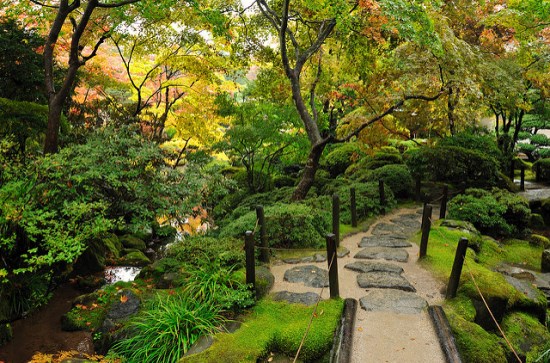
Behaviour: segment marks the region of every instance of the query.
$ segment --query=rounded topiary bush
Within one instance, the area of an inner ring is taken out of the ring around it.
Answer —
[[[293,204],[278,203],[265,208],[266,226],[269,245],[273,247],[320,247],[324,245],[326,233],[330,230],[330,215],[323,211],[315,209],[310,206],[303,204]],[[220,237],[235,237],[242,238],[246,230],[254,230],[256,225],[256,212],[252,211],[231,222],[221,230]],[[255,238],[259,239],[259,234],[257,233]]]
[[[405,161],[413,176],[420,176],[424,179],[458,185],[465,187],[488,187],[495,186],[499,179],[499,164],[496,159],[480,151],[454,146],[440,146],[436,147],[423,147],[418,149],[407,151]]]
[[[537,173],[537,178],[538,180],[547,182],[550,181],[550,158],[542,158],[544,159],[540,159],[533,164],[533,168]]]
[[[395,196],[400,197],[406,197],[413,194],[413,180],[410,172],[406,165],[397,165],[386,165],[372,171],[367,176],[367,181],[377,182],[379,180],[383,180],[392,190]]]
[[[337,146],[331,151],[326,155],[325,159],[321,165],[329,172],[332,177],[335,177],[345,172],[345,171],[352,163],[363,155],[364,155],[357,143],[345,143]]]

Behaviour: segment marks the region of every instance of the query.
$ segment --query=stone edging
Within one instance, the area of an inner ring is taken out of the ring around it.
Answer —
[[[438,336],[440,345],[444,354],[447,363],[462,363],[462,359],[456,346],[456,343],[446,316],[442,307],[438,305],[430,305],[428,308],[428,313]]]
[[[344,306],[341,319],[337,329],[334,335],[333,346],[330,357],[330,363],[348,363],[351,361],[352,353],[353,336],[356,311],[357,311],[358,301],[352,298],[346,298],[344,301]]]

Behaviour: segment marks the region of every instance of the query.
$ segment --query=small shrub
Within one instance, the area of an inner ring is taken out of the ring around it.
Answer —
[[[329,215],[320,210],[316,210],[305,204],[291,204],[278,203],[265,208],[265,213],[267,228],[267,234],[270,246],[275,247],[318,247],[324,244],[325,235],[329,230],[330,222]],[[220,237],[237,237],[242,238],[246,230],[254,230],[256,225],[256,212],[252,211],[231,222],[221,230]],[[255,238],[259,238],[257,233]]]
[[[366,160],[365,165],[365,169],[371,170],[379,168],[386,165],[395,164],[402,164],[403,160],[402,156],[397,152],[378,151],[372,158]]]
[[[550,140],[546,135],[542,134],[534,134],[536,135],[532,135],[530,139],[532,144],[540,146],[550,146]]]
[[[334,149],[327,154],[322,164],[325,169],[329,172],[332,177],[335,177],[343,173],[353,162],[359,158],[364,154],[356,143],[346,143],[337,145]]]
[[[170,246],[167,250],[167,256],[175,259],[189,266],[199,266],[203,260],[219,261],[221,267],[234,267],[239,268],[244,267],[244,254],[242,250],[243,241],[230,237],[222,237],[218,238],[199,236],[190,237]]]
[[[406,197],[412,194],[413,186],[413,180],[409,169],[404,165],[386,165],[374,170],[367,174],[367,181],[378,182],[378,180],[383,180],[391,189],[396,197]]]
[[[541,181],[545,181],[546,182],[550,181],[550,157],[546,158],[544,158],[540,159],[533,164],[533,168],[534,170],[538,170],[538,177],[539,177]]]

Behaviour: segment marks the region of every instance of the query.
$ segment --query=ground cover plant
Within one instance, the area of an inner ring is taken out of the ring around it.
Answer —
[[[462,237],[467,237],[471,241],[481,238],[477,243],[476,251],[469,247],[459,286],[457,297],[446,301],[443,305],[464,361],[469,362],[494,362],[506,361],[512,354],[501,336],[496,333],[493,325],[489,329],[480,319],[480,298],[478,288],[493,309],[498,312],[504,330],[516,350],[523,356],[532,355],[544,348],[550,334],[540,319],[545,315],[547,306],[545,295],[539,293],[537,298],[528,297],[508,283],[502,274],[494,270],[504,263],[521,266],[535,270],[539,269],[542,247],[530,245],[528,241],[512,240],[500,243],[490,237],[481,237],[477,234],[440,226],[438,221],[431,231],[427,256],[420,262],[447,284],[458,241]],[[536,327],[545,339],[532,341],[529,334],[519,334],[517,330],[526,325]],[[517,312],[527,313],[528,317],[517,318]]]
[[[240,328],[234,333],[219,333],[215,335],[215,342],[212,347],[203,352],[183,358],[180,362],[206,363],[216,361],[223,357],[224,362],[233,363],[257,362],[261,358],[266,358],[270,352],[279,352],[294,356],[297,350],[314,308],[298,304],[292,304],[265,299],[260,301],[245,317]],[[304,362],[325,362],[325,356],[332,347],[333,336],[341,315],[344,301],[337,298],[320,302],[309,333],[302,348],[299,358]]]

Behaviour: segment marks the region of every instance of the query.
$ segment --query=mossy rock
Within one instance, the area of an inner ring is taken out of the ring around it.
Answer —
[[[257,266],[255,270],[256,284],[255,289],[256,287],[256,298],[258,299],[262,298],[267,295],[273,286],[275,280],[274,276],[268,268],[261,266]]]
[[[537,246],[541,246],[546,249],[550,247],[550,239],[544,236],[535,234],[531,234],[529,238],[529,241],[532,245]]]
[[[478,325],[472,322],[467,321],[459,315],[451,311],[445,309],[456,342],[462,358],[464,362],[486,363],[507,362],[507,354],[499,337],[492,333],[488,332]]]
[[[532,213],[529,225],[532,228],[541,228],[545,227],[544,219],[542,216],[542,215],[536,213]]]
[[[441,222],[441,227],[446,227],[452,229],[458,229],[469,233],[477,236],[480,235],[479,231],[477,230],[473,224],[467,221],[448,219],[446,219]]]
[[[120,258],[121,252],[123,248],[123,246],[117,235],[113,234],[114,233],[110,233],[106,235],[105,235],[101,240],[103,244],[107,250],[114,258]]]
[[[5,324],[0,324],[0,347],[8,342],[13,338],[13,334],[11,326],[9,323],[3,323]]]
[[[147,279],[151,279],[155,285],[156,288],[162,289],[171,288],[179,286],[184,282],[186,274],[182,263],[174,258],[168,257],[156,261],[152,264],[145,267],[141,270],[137,277],[144,280]]]
[[[502,328],[507,337],[511,341],[512,345],[518,354],[524,361],[529,352],[538,350],[538,348],[543,346],[550,341],[550,331],[534,317],[528,314],[521,312],[515,312],[505,316],[502,323]]]
[[[122,257],[122,261],[126,264],[130,266],[145,266],[151,263],[151,261],[143,252],[139,251],[132,251]]]
[[[173,239],[176,235],[177,234],[177,230],[169,224],[159,225],[157,221],[152,224],[152,237],[154,238],[158,238],[162,240],[169,240]]]
[[[128,234],[120,237],[120,241],[124,247],[125,248],[132,249],[136,249],[141,251],[145,251],[146,249],[146,245],[144,241],[133,235]]]

